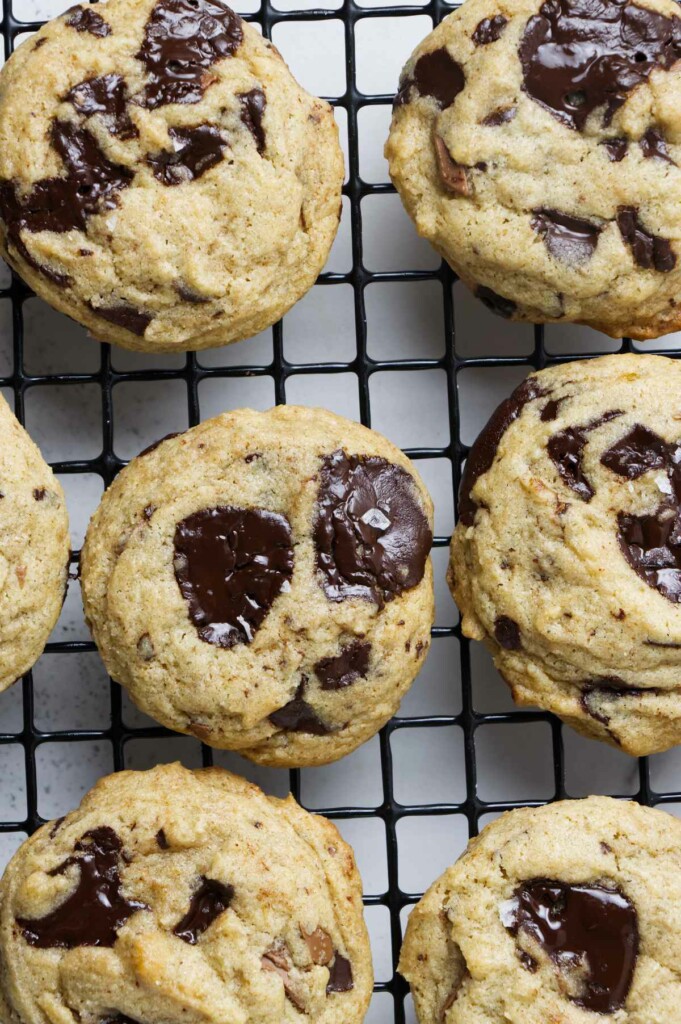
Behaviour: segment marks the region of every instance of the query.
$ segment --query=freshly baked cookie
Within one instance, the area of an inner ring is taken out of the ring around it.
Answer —
[[[410,984],[420,1024],[583,1024],[596,1021],[632,1024],[678,1020],[681,995],[678,962],[681,951],[681,823],[670,815],[632,803],[592,796],[585,800],[560,802],[540,808],[511,811],[486,827],[461,858],[436,881],[411,914],[398,968]]]
[[[142,454],[118,475],[91,521],[82,556],[82,584],[86,616],[110,675],[125,687],[139,707],[172,729],[193,734],[213,746],[233,749],[258,762],[283,766],[328,763],[351,751],[374,734],[392,716],[426,657],[433,618],[433,589],[430,559],[432,508],[428,494],[410,461],[382,436],[323,410],[280,406],[265,413],[241,410],[216,417]]]
[[[14,416],[5,400],[0,395],[0,692],[10,686],[37,661],[59,616],[66,590],[70,550],[68,519],[62,488],[36,446]]]
[[[402,76],[386,150],[392,178],[420,234],[427,238],[482,301],[502,316],[533,322],[578,321],[615,336],[654,337],[681,328],[681,12],[675,0],[468,0],[423,40],[407,63]]]
[[[256,787],[219,768],[192,772],[175,763],[145,772],[125,772],[102,779],[67,818],[46,824],[17,851],[0,884],[0,1008],[3,1024],[276,1024],[306,1020],[319,1024],[361,1024],[373,984],[370,949],[363,917],[362,888],[352,852],[329,821],[306,812],[292,799],[269,799]]]
[[[452,542],[449,584],[462,614],[465,635],[485,641],[518,703],[546,707],[583,733],[609,742],[636,756],[664,750],[681,741],[681,364],[658,356],[614,355],[555,367],[530,375],[494,413],[468,454],[459,500],[459,519]]]
[[[343,161],[331,107],[300,89],[275,47],[219,0],[111,0],[93,7],[78,4],[19,46],[0,74],[0,242],[6,258],[36,291],[58,309],[84,324],[96,337],[131,349],[163,351],[208,348],[254,335],[280,318],[313,284],[327,256],[338,227]]]

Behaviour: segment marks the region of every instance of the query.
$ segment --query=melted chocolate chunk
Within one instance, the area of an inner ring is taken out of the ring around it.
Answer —
[[[673,164],[674,163],[668,151],[666,142],[660,130],[655,128],[650,128],[638,142],[645,158],[657,158]]]
[[[46,488],[37,488],[33,490],[33,496],[36,501],[43,501],[47,493]]]
[[[124,328],[137,336],[144,336],[146,329],[155,317],[124,302],[113,306],[96,306],[89,302],[89,308],[99,317]]]
[[[379,606],[421,583],[432,541],[432,533],[418,500],[414,481],[406,471],[380,457],[349,455],[340,450],[323,458],[314,532],[318,568],[323,578],[323,587],[329,600],[341,601],[351,597],[375,601]]]
[[[637,574],[650,586],[658,590],[661,595],[673,603],[681,603],[681,516],[677,497],[674,505],[663,502],[653,514],[637,516],[620,512],[618,516],[618,537],[621,549],[627,561]]]
[[[293,967],[289,949],[282,940],[279,940],[261,956],[261,969],[276,974],[281,978],[286,998],[302,1013],[305,1012],[305,1003],[302,995],[297,988],[289,973]]]
[[[623,239],[631,248],[633,257],[637,265],[645,269],[654,269],[660,272],[669,272],[676,266],[676,256],[672,249],[669,240],[655,236],[644,228],[638,217],[638,209],[634,207],[619,207],[617,215],[617,223]]]
[[[142,46],[136,56],[144,63],[148,73],[148,80],[141,99],[146,107],[152,109],[168,103],[197,103],[212,80],[207,70],[218,61],[234,54],[242,43],[243,33],[241,19],[228,7],[219,0],[158,0],[147,22]]]
[[[122,76],[114,73],[85,80],[72,88],[64,98],[74,106],[78,111],[86,116],[97,114],[101,115],[110,133],[126,140],[137,137],[139,133],[129,116],[127,102],[127,86]]]
[[[558,415],[560,405],[566,398],[560,398],[558,399],[550,399],[543,408],[540,415],[541,422],[547,422],[554,421]]]
[[[504,124],[509,123],[515,119],[518,109],[514,106],[508,106],[499,108],[493,111],[482,120],[482,126],[495,127],[500,126]]]
[[[326,991],[327,995],[331,993],[343,993],[352,990],[354,986],[352,970],[349,960],[342,956],[340,953],[336,952],[334,960],[329,970],[329,978]]]
[[[600,462],[613,472],[628,479],[636,479],[648,471],[666,467],[676,446],[669,446],[661,437],[640,424],[636,424],[631,431],[619,440],[602,455]]]
[[[448,192],[464,196],[468,196],[471,192],[471,187],[467,175],[467,168],[453,160],[444,141],[438,134],[434,136],[436,160],[441,183]]]
[[[172,432],[155,441],[141,451],[140,452],[137,457],[140,458],[154,451],[165,441],[179,436],[181,432]]]
[[[226,139],[215,126],[206,123],[188,128],[169,128],[169,134],[173,142],[173,149],[160,151],[147,157],[155,177],[166,186],[174,186],[197,179],[223,159],[224,151],[228,144]]]
[[[627,152],[628,144],[628,139],[623,137],[616,137],[603,140],[600,144],[605,148],[608,158],[612,162],[619,162],[623,159]]]
[[[74,28],[79,32],[87,32],[94,36],[101,37],[105,37],[111,34],[111,27],[92,6],[84,7],[80,5],[76,5],[67,12],[66,25]]]
[[[214,880],[203,877],[200,885],[191,898],[189,909],[185,915],[173,930],[174,934],[183,941],[194,946],[200,937],[223,912],[227,910],[234,896],[234,888],[230,885]]]
[[[409,102],[412,87],[416,89],[418,95],[433,98],[442,109],[449,107],[465,86],[465,77],[461,66],[453,59],[444,47],[421,56],[415,64],[412,75],[404,81],[395,99],[394,107],[397,107]]]
[[[611,718],[610,714],[606,713],[603,705],[617,701],[626,696],[640,697],[644,691],[631,687],[627,687],[619,677],[603,677],[597,681],[584,686],[580,699],[581,706],[591,717],[605,726],[612,739],[619,743],[618,737],[608,728]]]
[[[547,443],[547,452],[565,483],[586,502],[590,501],[594,494],[593,488],[583,472],[582,461],[584,449],[588,441],[588,434],[594,430],[622,414],[618,409],[604,414],[596,420],[582,426],[569,427],[551,436]]]
[[[156,837],[156,841],[160,849],[165,850],[169,849],[169,844],[167,839],[166,834],[163,828],[158,830]]]
[[[535,211],[531,222],[533,229],[542,237],[550,255],[562,262],[570,264],[583,264],[592,257],[597,245],[602,227],[591,222],[576,218],[556,210],[543,209]]]
[[[503,401],[495,410],[469,451],[461,483],[459,497],[459,520],[467,526],[472,525],[478,507],[470,496],[478,479],[490,469],[494,461],[501,440],[507,429],[519,416],[527,404],[546,395],[536,378],[529,377],[516,388],[509,398]]]
[[[507,650],[518,650],[521,646],[521,641],[520,630],[517,623],[509,617],[505,616],[500,616],[495,619],[494,634],[496,639],[500,646]]]
[[[478,286],[475,293],[476,297],[492,312],[506,319],[510,319],[517,310],[517,304],[512,300],[502,296],[485,286]]]
[[[269,715],[270,722],[276,727],[285,731],[298,732],[321,736],[327,735],[333,731],[318,716],[314,709],[303,699],[307,680],[304,676],[296,691],[295,697],[281,708]]]
[[[538,14],[529,19],[519,47],[525,91],[555,117],[573,129],[582,130],[592,111],[603,107],[603,124],[609,124],[615,111],[624,103],[629,92],[647,80],[654,69],[669,69],[681,56],[681,19],[667,16],[622,0],[607,2],[600,0],[546,0]]]
[[[51,129],[51,144],[65,165],[68,175],[39,180],[26,195],[19,194],[11,181],[0,182],[0,215],[6,226],[8,240],[27,262],[59,283],[68,283],[69,279],[38,264],[28,251],[21,237],[22,231],[34,232],[45,231],[63,233],[74,229],[86,232],[88,217],[116,207],[118,200],[118,193],[129,185],[134,175],[129,168],[113,163],[106,158],[93,135],[88,131],[69,122],[53,121]]]
[[[293,554],[290,524],[284,516],[264,509],[243,509],[222,506],[200,510],[177,524],[174,537],[174,566],[177,583],[187,603],[189,616],[203,641],[225,648],[250,643],[280,592],[289,585],[293,570]]]
[[[322,690],[338,690],[349,686],[357,680],[366,676],[368,670],[371,651],[371,644],[367,642],[356,641],[343,649],[339,655],[320,660],[314,667],[315,674],[320,681]]]
[[[266,139],[262,121],[266,106],[266,97],[263,91],[257,88],[238,95],[241,108],[241,120],[254,138],[258,153],[262,155],[266,147]]]
[[[639,942],[637,910],[626,895],[618,889],[595,884],[573,885],[558,881],[540,879],[522,883],[514,893],[514,921],[506,927],[515,936],[526,934],[545,951],[559,969],[569,975],[579,972],[575,980],[580,990],[569,997],[572,1001],[590,1011],[605,1014],[614,1013],[624,1005],[631,985],[638,955]]]
[[[75,846],[76,856],[70,857],[49,874],[62,876],[72,865],[78,869],[78,880],[75,890],[57,907],[43,918],[35,919],[16,918],[26,942],[35,947],[72,949],[81,946],[113,947],[118,931],[135,912],[148,909],[144,903],[128,899],[123,895],[119,871],[122,854],[122,841],[111,828],[103,826],[85,833]]]
[[[473,33],[472,38],[476,45],[486,45],[499,39],[508,23],[508,19],[502,15],[497,15],[492,18],[483,19],[477,26]]]

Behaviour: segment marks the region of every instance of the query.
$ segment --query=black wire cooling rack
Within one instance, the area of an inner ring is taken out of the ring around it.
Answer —
[[[282,22],[338,20],[343,22],[347,81],[346,92],[329,100],[347,113],[349,148],[349,179],[343,189],[349,205],[353,268],[346,273],[322,273],[318,285],[350,285],[353,290],[357,357],[348,362],[292,363],[284,357],[282,322],[273,327],[273,359],[269,365],[204,368],[194,354],[187,354],[184,366],[174,369],[119,371],[113,367],[110,347],[103,344],[97,372],[35,375],[24,370],[23,304],[34,294],[14,273],[8,288],[0,288],[0,298],[12,302],[13,373],[0,379],[0,387],[13,390],[17,417],[23,423],[27,390],[56,385],[64,388],[63,401],[71,385],[94,384],[101,388],[103,447],[97,458],[52,463],[57,474],[97,474],[107,486],[124,463],[114,453],[113,390],[121,382],[181,381],[186,384],[189,426],[200,422],[199,383],[208,378],[272,377],[277,403],[285,403],[287,381],[296,374],[355,374],[357,381],[361,421],[371,427],[370,378],[376,371],[446,371],[450,440],[445,447],[408,448],[405,453],[415,460],[445,459],[451,462],[455,501],[467,447],[461,440],[457,379],[461,370],[476,367],[540,367],[570,358],[546,352],[543,327],[535,326],[533,353],[500,357],[459,358],[454,326],[453,272],[443,263],[437,270],[371,272],[364,267],[361,204],[364,197],[394,192],[392,185],[366,183],[359,174],[358,113],[365,106],[391,104],[392,95],[363,95],[356,86],[355,32],[359,20],[427,15],[437,24],[455,7],[438,0],[421,5],[361,7],[352,0],[345,0],[338,9],[277,11],[268,0],[262,0],[260,11],[243,17],[259,24],[268,39],[274,26]],[[460,713],[394,719],[379,735],[384,800],[378,807],[352,806],[315,809],[333,819],[374,817],[382,820],[386,831],[388,888],[384,893],[365,897],[366,905],[386,907],[390,914],[393,978],[376,983],[376,991],[393,995],[395,1024],[404,1024],[407,985],[395,971],[402,938],[401,913],[421,895],[401,890],[398,880],[397,823],[406,816],[465,815],[471,835],[477,834],[481,817],[514,807],[539,805],[542,800],[484,801],[477,794],[475,731],[483,724],[549,723],[552,739],[553,800],[567,797],[561,722],[544,712],[515,710],[501,713],[482,713],[474,709],[469,646],[458,626],[434,626],[433,640],[456,636],[459,642],[462,697]],[[441,358],[375,360],[367,353],[366,286],[383,282],[425,282],[437,282],[442,293],[445,352]],[[464,737],[466,796],[462,801],[407,805],[398,802],[394,794],[391,737],[398,730],[427,727],[433,729],[458,725]],[[35,727],[32,673],[23,678],[23,725],[19,732],[0,732],[0,745],[21,744],[24,754],[27,815],[23,820],[0,820],[0,833],[31,833],[44,822],[38,811],[36,751],[43,743],[106,741],[112,745],[115,770],[124,768],[124,747],[132,739],[154,739],[173,735],[160,727],[131,728],[122,720],[122,690],[111,684],[111,726],[104,729],[45,731]],[[638,792],[626,795],[649,805],[681,802],[681,792],[653,792],[647,758],[638,762]],[[18,20],[13,13],[11,0],[2,0],[2,31],[6,57],[11,53],[17,36],[37,30],[43,22]],[[50,642],[46,653],[93,653],[94,643],[87,641]],[[290,790],[302,803],[300,771],[290,771]],[[202,746],[203,764],[212,764],[212,749]],[[435,548],[446,548],[450,537],[436,536]],[[77,569],[79,552],[72,552],[71,569]],[[620,351],[632,351],[631,342],[624,338]]]

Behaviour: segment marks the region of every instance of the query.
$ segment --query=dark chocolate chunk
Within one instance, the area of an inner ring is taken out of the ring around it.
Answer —
[[[645,269],[654,269],[660,272],[669,272],[676,266],[676,256],[671,247],[670,241],[654,235],[643,227],[638,216],[638,209],[634,207],[618,207],[617,222],[623,240],[631,247],[633,258],[637,265]]]
[[[461,483],[459,497],[459,520],[467,526],[472,525],[478,507],[470,495],[478,479],[490,469],[494,461],[501,440],[507,429],[518,417],[527,404],[546,395],[539,383],[534,377],[529,377],[514,390],[509,398],[503,401],[495,410],[469,451]]]
[[[322,690],[338,690],[349,686],[358,679],[366,676],[368,670],[371,651],[371,644],[367,642],[355,641],[343,649],[338,656],[321,659],[314,667],[315,674],[320,681]]]
[[[21,195],[10,180],[0,183],[0,215],[6,226],[8,241],[28,263],[59,284],[69,283],[68,278],[40,265],[29,252],[21,236],[22,231],[34,232],[47,231],[62,233],[75,229],[85,232],[88,217],[115,207],[118,201],[118,193],[129,185],[134,175],[129,168],[113,163],[106,158],[93,135],[88,131],[69,122],[53,121],[49,140],[67,169],[67,176],[43,179],[36,182],[27,194]]]
[[[172,432],[155,441],[141,451],[140,452],[137,457],[139,458],[149,454],[158,448],[164,441],[180,436],[180,432]]]
[[[628,479],[636,479],[648,471],[665,467],[670,457],[670,447],[661,437],[640,424],[636,424],[629,433],[620,439],[601,456],[601,463],[613,472]]]
[[[45,488],[35,488],[33,491],[33,496],[36,501],[43,501],[45,497],[47,492]]]
[[[618,516],[618,537],[621,549],[627,561],[637,574],[650,586],[658,590],[660,594],[673,603],[681,603],[681,515],[677,497],[675,503],[662,503],[653,514],[636,516],[620,512]]]
[[[495,619],[494,634],[496,639],[500,646],[507,650],[518,650],[521,646],[520,630],[517,623],[509,617],[505,616],[500,616]]]
[[[189,908],[185,915],[173,930],[174,934],[188,944],[195,945],[200,937],[229,906],[234,896],[234,889],[231,885],[203,877],[200,885],[191,897]]]
[[[238,94],[241,108],[241,120],[254,138],[258,153],[262,155],[266,147],[266,139],[262,121],[266,106],[266,96],[262,90],[257,88],[245,93]]]
[[[197,179],[223,159],[224,151],[228,144],[226,139],[215,126],[208,124],[202,124],[187,128],[169,128],[169,134],[173,142],[173,148],[148,155],[147,160],[152,168],[155,177],[166,186],[174,186]]]
[[[169,844],[167,839],[166,834],[163,828],[158,830],[156,837],[156,841],[160,849],[165,850],[169,849]]]
[[[582,465],[583,452],[588,440],[589,433],[622,414],[620,410],[614,410],[585,425],[569,427],[551,436],[547,443],[547,452],[565,483],[586,502],[590,501],[594,494],[593,488],[584,473]]]
[[[419,584],[423,577],[432,541],[432,533],[418,499],[415,483],[405,470],[379,457],[350,455],[340,449],[322,459],[314,532],[318,566],[326,595],[333,602],[355,597],[371,600],[380,605]]]
[[[657,158],[672,164],[675,164],[668,151],[666,142],[660,130],[656,128],[650,128],[638,142],[646,159]]]
[[[558,260],[570,264],[583,264],[591,258],[597,246],[602,227],[589,221],[577,218],[559,211],[548,209],[535,210],[531,223],[533,228],[543,239],[549,254]]]
[[[177,583],[187,603],[189,616],[203,641],[225,648],[251,642],[279,593],[289,585],[293,570],[293,552],[290,523],[283,515],[263,509],[243,509],[222,506],[197,511],[177,524],[174,537],[174,567]]]
[[[46,44],[48,40],[47,37],[43,36],[35,41],[33,48],[33,50],[37,50]]]
[[[53,875],[64,875],[72,866],[78,869],[78,880],[74,891],[57,907],[43,918],[35,919],[16,918],[26,942],[35,947],[72,949],[81,946],[113,947],[118,931],[136,911],[149,909],[142,903],[123,896],[120,872],[122,841],[111,828],[104,826],[85,833],[75,846],[75,854],[49,873]]]
[[[476,297],[492,312],[506,319],[510,319],[517,310],[517,304],[512,300],[502,296],[485,286],[478,286],[475,292]]]
[[[611,718],[609,712],[608,705],[627,696],[639,697],[645,692],[640,689],[626,686],[621,678],[613,676],[614,677],[602,677],[595,681],[587,683],[582,690],[580,701],[582,708],[593,718],[605,726],[612,739],[619,743],[617,736],[608,728]],[[648,689],[648,693],[655,692]]]
[[[111,27],[102,17],[100,13],[91,6],[84,7],[79,4],[67,11],[66,25],[74,28],[79,32],[87,32],[94,36],[101,37],[105,37],[111,34]]]
[[[482,122],[482,126],[495,127],[511,122],[515,119],[518,109],[514,106],[501,107],[493,111],[485,117]]]
[[[112,306],[96,306],[89,302],[89,307],[98,317],[120,326],[138,336],[144,336],[146,329],[154,318],[153,315],[122,302]]]
[[[546,0],[538,14],[529,19],[519,47],[525,91],[556,118],[572,128],[582,130],[592,111],[603,107],[603,123],[607,125],[632,90],[647,80],[654,69],[670,69],[681,56],[681,18],[667,16],[622,0],[607,2],[600,0]]]
[[[314,709],[303,699],[307,680],[304,676],[296,691],[294,698],[281,708],[270,714],[269,719],[274,726],[285,731],[298,732],[321,736],[326,735],[333,731],[320,719]]]
[[[183,282],[178,282],[175,286],[178,294],[182,300],[191,304],[205,304],[209,302],[209,298],[195,291]]]
[[[137,137],[139,132],[129,117],[127,99],[127,87],[122,75],[113,73],[88,79],[71,88],[64,98],[73,105],[77,111],[86,116],[98,114],[103,118],[110,133],[126,140]]]
[[[498,40],[501,36],[505,28],[508,23],[508,19],[502,15],[497,15],[491,18],[485,18],[479,23],[473,33],[472,38],[476,45],[486,45]]]
[[[207,70],[216,62],[234,54],[242,43],[243,33],[241,19],[228,7],[219,0],[158,0],[146,24],[143,43],[136,56],[143,62],[148,73],[147,83],[141,98],[143,105],[152,109],[168,103],[197,103],[212,80]]]
[[[394,106],[398,107],[410,101],[411,88],[415,88],[418,95],[433,98],[442,109],[449,107],[465,86],[465,77],[461,66],[453,59],[444,47],[423,55],[417,60],[411,76],[404,80],[395,99]]]
[[[628,144],[628,139],[624,137],[614,137],[603,140],[600,144],[605,148],[608,158],[612,162],[619,162],[623,159],[627,152]]]
[[[467,175],[467,168],[453,160],[443,139],[437,133],[434,137],[436,160],[441,182],[445,189],[449,192],[463,196],[468,196],[471,192],[471,187]]]
[[[566,398],[560,398],[558,399],[551,399],[546,403],[541,412],[540,418],[542,422],[547,422],[554,421],[558,415],[560,405]]]
[[[349,960],[342,956],[340,953],[336,952],[334,960],[329,969],[329,978],[326,991],[327,995],[331,993],[343,993],[352,990],[354,986],[352,970]]]
[[[613,1014],[624,1005],[631,985],[639,950],[638,916],[634,904],[621,890],[594,883],[575,885],[553,880],[538,879],[522,883],[514,892],[514,920],[506,927],[515,936],[526,934],[547,953],[559,970],[564,970],[580,991],[568,995],[572,1001],[590,1011],[603,1014]]]

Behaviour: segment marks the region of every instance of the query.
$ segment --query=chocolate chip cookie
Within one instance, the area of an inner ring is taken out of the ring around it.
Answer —
[[[172,729],[192,734],[214,746],[233,749],[256,761],[281,766],[328,763],[351,751],[374,734],[393,715],[427,655],[433,618],[433,589],[430,559],[432,508],[430,498],[410,461],[382,436],[326,411],[280,406],[265,413],[244,410],[223,414],[142,454],[120,473],[91,521],[82,556],[82,582],[86,616],[108,670],[143,710]]]
[[[450,586],[463,615],[464,634],[486,642],[517,703],[546,707],[583,733],[607,741],[636,756],[664,750],[681,740],[681,364],[665,357],[621,354],[555,367],[530,375],[494,413],[468,454],[459,497],[459,519],[451,545]]]
[[[402,76],[386,150],[391,176],[415,225],[485,304],[504,317],[533,322],[573,321],[588,324],[613,336],[654,337],[681,328],[681,11],[673,0],[468,0],[423,40],[407,63]]]
[[[516,810],[491,823],[470,845],[464,855],[435,882],[411,914],[398,968],[409,981],[420,1024],[578,1024],[595,1021],[641,1024],[679,1019],[678,955],[681,950],[681,823],[670,815],[628,802],[593,796],[586,800],[561,802],[540,808]]]
[[[81,1024],[224,1024],[231,1021],[271,1024],[309,1020],[321,1024],[361,1024],[373,984],[369,943],[363,918],[362,887],[352,853],[333,824],[302,809],[291,797],[283,801],[267,797],[256,787],[219,768],[192,772],[175,763],[146,772],[125,772],[102,779],[72,814],[42,827],[14,856],[0,885],[0,1014],[5,1024],[39,1024],[77,1021]]]
[[[42,653],[61,610],[66,590],[70,552],[69,527],[63,489],[36,446],[14,416],[5,400],[0,395],[0,692],[8,687],[33,666]]]
[[[0,74],[0,249],[11,264],[43,299],[86,326],[96,338],[132,349],[162,351],[197,349],[220,345],[254,335],[280,318],[313,284],[326,259],[338,227],[343,161],[331,107],[300,89],[275,47],[219,0],[111,0],[104,6],[77,5],[36,33],[15,52]]]

